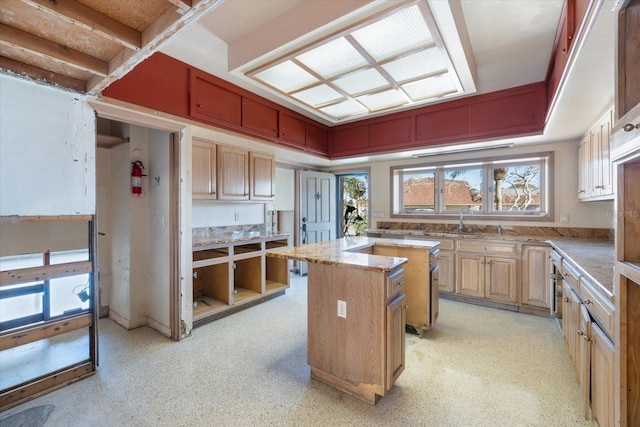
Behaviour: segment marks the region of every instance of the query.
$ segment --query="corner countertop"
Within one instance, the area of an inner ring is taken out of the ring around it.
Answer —
[[[438,241],[425,241],[398,239],[388,239],[365,237],[345,237],[345,238],[318,243],[284,248],[272,249],[267,251],[267,256],[290,259],[314,263],[348,266],[368,270],[390,271],[408,262],[407,258],[376,255],[357,252],[377,245],[424,249],[428,250],[439,245]]]
[[[290,238],[291,235],[286,233],[249,231],[249,232],[235,232],[222,232],[202,233],[194,234],[192,238],[192,246],[194,250],[205,249],[212,246],[232,244],[238,242],[242,242],[254,240],[272,240],[282,238]]]
[[[600,288],[602,294],[613,301],[613,281],[614,273],[613,268],[615,264],[615,254],[614,243],[611,241],[575,239],[571,240],[567,239],[560,240],[552,239],[547,241],[559,254],[571,262],[579,271],[582,275],[587,277],[590,281]]]

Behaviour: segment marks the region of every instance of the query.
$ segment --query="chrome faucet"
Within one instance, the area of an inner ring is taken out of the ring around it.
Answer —
[[[464,209],[460,209],[459,214],[460,214],[459,219],[459,224],[458,231],[460,232],[464,232],[464,226],[463,222],[464,218]]]

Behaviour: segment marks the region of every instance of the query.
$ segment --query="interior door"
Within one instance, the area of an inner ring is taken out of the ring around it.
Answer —
[[[300,199],[301,203],[300,216],[300,244],[307,244],[327,241],[335,238],[336,228],[336,178],[333,174],[321,172],[301,171]],[[306,263],[301,262],[300,267],[300,275],[306,275],[307,271]]]

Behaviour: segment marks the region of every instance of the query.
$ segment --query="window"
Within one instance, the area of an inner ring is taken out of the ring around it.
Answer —
[[[548,165],[551,159],[552,153],[540,153],[516,158],[481,159],[472,163],[467,162],[430,164],[408,167],[404,166],[392,167],[393,184],[392,188],[393,206],[393,216],[411,217],[418,216],[444,216],[458,214],[461,210],[480,217],[494,217],[498,216],[516,218],[526,216],[529,220],[533,217],[551,220],[547,198],[549,179]]]

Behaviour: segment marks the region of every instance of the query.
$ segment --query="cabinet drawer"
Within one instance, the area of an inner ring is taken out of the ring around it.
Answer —
[[[610,337],[613,337],[614,329],[614,317],[613,315],[614,309],[613,305],[602,296],[594,289],[592,284],[587,281],[583,277],[581,281],[579,293],[581,298],[592,316],[596,318],[597,322],[605,331]]]
[[[404,292],[404,270],[401,268],[387,276],[386,289],[386,299],[389,300],[401,293]]]
[[[438,240],[440,244],[438,247],[441,250],[451,250],[451,251],[455,249],[455,240],[449,239],[442,239]]]
[[[578,288],[581,276],[577,269],[573,265],[563,261],[562,268],[562,275],[564,278],[575,291],[578,292],[579,288]]]
[[[496,254],[503,255],[517,255],[517,246],[512,244],[495,243],[491,242],[477,241],[468,241],[458,240],[458,250],[462,251],[477,252],[481,252],[487,255],[492,255]]]

